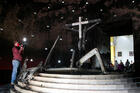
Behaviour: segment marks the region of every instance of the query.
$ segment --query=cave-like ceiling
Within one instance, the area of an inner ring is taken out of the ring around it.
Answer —
[[[21,42],[23,37],[27,37],[32,47],[40,48],[45,45],[47,40],[51,41],[55,40],[58,34],[62,34],[64,38],[73,38],[67,34],[71,34],[65,30],[64,25],[68,23],[78,22],[78,16],[82,16],[82,20],[92,20],[98,18],[99,18],[103,21],[99,24],[99,26],[106,34],[110,36],[115,35],[127,35],[132,34],[134,30],[136,32],[135,33],[139,34],[140,20],[140,5],[139,0],[1,0],[0,3],[0,37],[12,41],[16,39],[21,40]],[[68,39],[67,42],[71,42],[71,39]],[[91,24],[87,25],[88,26]]]

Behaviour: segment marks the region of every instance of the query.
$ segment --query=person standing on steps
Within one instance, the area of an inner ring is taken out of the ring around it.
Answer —
[[[11,85],[14,85],[17,75],[17,73],[20,63],[22,60],[22,53],[24,49],[22,44],[21,46],[18,42],[19,41],[14,41],[14,47],[12,49],[13,56],[12,65],[13,66],[11,78]]]

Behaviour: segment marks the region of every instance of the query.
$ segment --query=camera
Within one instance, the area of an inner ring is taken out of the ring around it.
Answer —
[[[25,45],[24,44],[20,44],[20,48],[21,47],[25,48]]]

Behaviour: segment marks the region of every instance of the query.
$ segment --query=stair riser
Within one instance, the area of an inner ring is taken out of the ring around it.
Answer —
[[[131,84],[132,80],[122,79],[123,80],[118,79],[114,80],[94,80],[88,79],[90,80],[86,79],[68,79],[56,78],[52,78],[38,77],[34,77],[34,80],[38,81],[49,82],[62,83],[78,84],[89,84],[87,85],[94,84],[108,84],[106,85],[111,84],[127,84],[125,83],[130,82]]]
[[[52,83],[48,83],[35,81],[31,81],[30,84],[35,86],[44,87],[56,88],[69,89],[74,89],[87,90],[85,89],[90,90],[96,89],[98,90],[102,89],[100,90],[104,89],[102,90],[107,89],[107,90],[110,89],[114,90],[119,89],[132,89],[130,88],[135,87],[133,83],[133,85],[86,85],[78,84],[80,85],[72,84],[64,84]]]
[[[38,93],[38,92],[41,93],[39,92],[46,93],[130,93],[126,90],[121,91],[123,90],[118,91],[120,90],[112,91],[99,91],[93,90],[95,91],[86,90],[82,91],[84,90],[70,90],[60,89],[46,88],[39,87],[35,86],[29,86],[30,90],[33,90],[37,92],[28,91],[29,90],[23,90],[18,87],[18,89],[16,86],[16,90],[20,91],[22,93]]]
[[[123,78],[126,76],[122,75],[68,75],[54,74],[48,74],[40,73],[39,76],[46,77],[50,77],[63,78],[71,78],[75,79],[73,78],[80,79],[100,79],[98,80],[102,79],[104,80],[107,79],[112,79]]]
[[[14,87],[16,90],[21,92],[22,93],[39,93],[34,91],[23,89],[15,85]]]

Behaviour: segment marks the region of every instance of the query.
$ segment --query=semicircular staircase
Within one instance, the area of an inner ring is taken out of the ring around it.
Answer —
[[[140,89],[137,85],[137,82],[133,82],[137,80],[137,78],[127,77],[124,75],[87,75],[75,75],[57,74],[39,73],[39,74],[33,77],[33,79],[28,82],[28,84],[23,83],[19,81],[18,80],[16,85],[14,85],[14,89],[11,89],[10,92],[13,93],[139,93]]]

